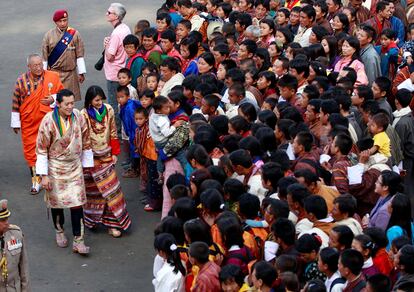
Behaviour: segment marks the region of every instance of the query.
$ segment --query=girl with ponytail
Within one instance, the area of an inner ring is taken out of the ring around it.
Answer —
[[[168,233],[160,233],[155,237],[154,242],[154,246],[159,256],[163,258],[164,262],[162,268],[158,271],[153,280],[154,288],[156,292],[171,291],[184,291],[184,278],[186,274],[186,271],[181,261],[179,252],[174,236]]]

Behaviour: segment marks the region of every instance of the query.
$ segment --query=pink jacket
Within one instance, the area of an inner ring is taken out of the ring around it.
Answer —
[[[356,86],[363,85],[367,85],[368,83],[368,79],[366,74],[364,65],[361,61],[357,60],[354,60],[350,65],[349,63],[351,60],[351,58],[341,58],[336,64],[334,68],[334,72],[340,72],[343,68],[348,66],[352,68],[356,71],[357,75],[357,79],[355,85]]]

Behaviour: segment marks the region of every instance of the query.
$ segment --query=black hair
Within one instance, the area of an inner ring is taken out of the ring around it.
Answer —
[[[354,235],[352,231],[348,226],[344,225],[337,225],[332,228],[332,232],[333,231],[338,234],[338,243],[342,245],[346,248],[351,248],[353,237],[354,239]]]
[[[411,203],[410,198],[404,194],[396,193],[391,203],[392,211],[387,228],[388,229],[394,226],[400,226],[405,232],[410,239],[412,235],[411,222]]]
[[[198,263],[204,264],[208,262],[209,260],[209,247],[205,242],[197,241],[192,243],[191,243],[189,247],[189,255],[194,258],[195,258]],[[178,0],[181,1],[185,1],[183,0]]]
[[[212,179],[217,181],[222,185],[223,185],[227,178],[227,176],[223,168],[215,165],[211,165],[207,168],[210,173],[212,177]]]
[[[173,235],[177,243],[177,244],[181,245],[184,244],[185,238],[183,230],[183,224],[182,220],[176,217],[171,216],[167,216],[162,219],[160,224],[158,226],[154,232],[155,236],[156,235],[160,233],[168,233]]]
[[[219,278],[221,283],[225,283],[228,281],[235,281],[240,288],[243,285],[244,281],[244,275],[240,267],[236,265],[232,264],[227,264],[221,268],[221,270],[219,274]]]
[[[166,29],[168,30],[163,31],[161,34],[160,38],[162,39],[166,39],[173,43],[177,42],[176,41],[176,36],[175,32],[171,29]]]
[[[226,17],[228,17],[231,11],[232,11],[232,7],[230,3],[222,2],[217,5],[217,6],[222,8],[223,11]]]
[[[224,193],[229,195],[231,201],[235,202],[238,201],[240,196],[246,192],[246,188],[243,183],[236,179],[230,178],[225,181],[223,185]]]
[[[314,251],[318,253],[320,247],[322,243],[322,242],[319,236],[315,234],[304,234],[300,237],[299,237],[295,243],[296,250],[300,253],[310,253]]]
[[[180,258],[180,254],[177,248],[176,243],[174,236],[168,233],[160,233],[155,237],[154,242],[154,248],[158,251],[163,251],[167,256],[167,263],[174,267],[173,271],[176,275],[179,271],[183,277],[186,275],[186,270],[183,265]]]
[[[277,121],[276,125],[279,131],[283,133],[283,134],[287,140],[290,140],[291,138],[289,130],[290,127],[295,124],[295,122],[289,119],[281,119]]]
[[[248,136],[244,138],[243,138],[239,141],[239,145],[240,149],[243,149],[249,151],[250,155],[253,157],[261,156],[262,154],[259,141],[256,137],[252,136]]]
[[[177,102],[181,105],[179,106],[187,115],[191,115],[192,111],[192,107],[187,103],[187,100],[182,91],[174,90],[172,90],[169,94],[168,92],[168,97],[173,103],[177,103]]]
[[[314,141],[313,135],[309,132],[306,132],[302,131],[298,133],[297,132],[295,139],[296,139],[298,144],[304,147],[304,151],[306,152],[310,152],[312,148]]]
[[[168,190],[171,190],[175,185],[179,185],[179,184],[183,185],[187,185],[186,179],[185,176],[177,172],[172,174],[168,177],[166,184]]]
[[[318,88],[314,85],[308,85],[304,88],[303,92],[307,94],[309,101],[311,100],[318,99],[320,95]]]
[[[59,104],[60,103],[63,101],[63,97],[67,97],[75,95],[74,94],[73,92],[67,89],[62,89],[57,93],[56,100]]]
[[[140,45],[139,39],[133,34],[128,34],[123,40],[123,46],[130,45],[134,45],[135,49],[138,49]]]
[[[304,199],[304,207],[305,211],[309,214],[312,213],[318,220],[326,218],[328,214],[328,210],[326,202],[324,198],[318,195],[311,195],[313,196],[309,196]]]
[[[309,75],[309,63],[307,60],[303,60],[298,58],[294,58],[296,59],[291,60],[289,64],[289,67],[296,70],[298,74],[304,73],[304,77],[307,78]]]
[[[391,282],[388,276],[387,276],[383,274],[375,274],[368,277],[367,281],[369,284],[371,288],[371,291],[376,292],[380,292],[391,291]]]
[[[213,243],[209,225],[199,218],[195,218],[185,222],[183,227],[184,233],[189,239],[188,245],[189,244],[193,242],[199,241],[204,242],[209,246]]]
[[[126,86],[118,86],[117,91],[117,93],[124,93],[125,95],[129,97],[130,96],[130,92],[128,87]]]
[[[209,167],[212,163],[211,159],[209,155],[203,146],[199,144],[194,144],[190,146],[186,152],[186,158],[189,162],[194,159],[196,162],[205,167]]]
[[[162,109],[163,106],[169,103],[169,101],[167,97],[160,95],[156,97],[155,97],[152,104],[154,111],[158,111]]]
[[[134,116],[136,114],[143,114],[145,118],[149,119],[148,118],[149,116],[149,112],[145,107],[144,109],[141,105],[140,107],[137,107],[134,112]]]
[[[229,134],[228,133],[228,117],[224,115],[219,115],[211,118],[210,122],[211,126],[215,129],[220,136]]]
[[[270,198],[268,198],[268,207],[269,205],[271,215],[273,215],[275,219],[280,218],[288,218],[289,214],[289,207],[287,202],[286,201]]]
[[[229,123],[237,133],[241,133],[246,132],[250,129],[250,123],[244,118],[238,115],[233,117],[229,120]]]
[[[280,179],[278,185],[278,194],[279,198],[284,199],[286,199],[288,192],[288,187],[291,185],[298,183],[297,179],[293,177],[284,177]]]
[[[342,194],[342,195],[335,198],[334,200],[334,204],[338,204],[338,208],[339,210],[342,214],[347,213],[349,217],[353,217],[356,211],[357,207],[357,202],[355,198],[352,195],[348,194]]]
[[[258,48],[257,49],[257,44],[256,42],[252,40],[247,39],[243,41],[240,45],[244,45],[246,48],[248,52],[249,53],[254,54],[252,55],[256,54],[256,52]]]
[[[368,256],[370,257],[372,256],[372,252],[375,247],[375,245],[370,236],[369,236],[365,234],[359,234],[354,237],[354,240],[359,242],[363,250],[368,250]]]
[[[277,273],[275,269],[272,265],[272,264],[266,261],[262,260],[255,263],[252,267],[252,271],[255,271],[255,275],[256,279],[261,280],[262,280],[263,284],[269,287],[272,287],[273,283],[276,279],[277,277]]]
[[[274,112],[270,110],[263,110],[259,112],[258,116],[258,120],[266,125],[272,129],[274,129],[276,125],[277,121],[277,118]]]
[[[373,123],[375,123],[380,129],[381,127],[383,131],[387,131],[386,130],[389,124],[389,116],[386,114],[382,112],[379,112],[371,117]]]
[[[268,162],[263,165],[261,169],[262,173],[262,179],[266,181],[270,181],[273,190],[277,190],[278,184],[280,180],[280,179],[284,177],[284,173],[281,168],[279,164],[274,162]]]
[[[93,85],[88,88],[86,93],[85,95],[85,99],[84,108],[86,108],[86,109],[90,107],[93,99],[98,96],[100,96],[104,101],[106,98],[106,96],[103,89],[99,86],[95,85]]]
[[[199,217],[198,216],[198,214],[196,206],[193,200],[189,197],[184,197],[177,199],[172,207],[172,210],[174,210],[175,216],[180,219],[181,219],[183,223],[191,219]]]
[[[297,91],[298,85],[298,80],[293,76],[289,74],[286,74],[279,78],[278,83],[278,87],[285,87]],[[309,71],[309,64],[308,66],[308,73]]]
[[[198,53],[199,49],[199,43],[195,37],[187,36],[180,42],[180,46],[186,46],[188,47],[189,55],[188,59],[190,59],[190,60],[196,57]]]
[[[203,207],[203,209],[208,210],[209,213],[213,214],[217,214],[223,211],[224,211],[224,200],[221,193],[216,189],[211,188],[209,189],[205,189],[207,190],[201,192],[200,199],[200,201]]]
[[[319,255],[322,262],[322,263],[327,265],[330,272],[334,273],[335,272],[338,270],[339,252],[335,249],[330,247],[327,247],[320,250]]]
[[[337,16],[339,20],[342,23],[343,27],[343,32],[348,33],[350,22],[349,24],[349,20],[346,14],[342,13],[339,13],[334,16]]]
[[[171,15],[170,17],[169,13],[161,12],[163,13],[158,13],[156,16],[156,20],[165,20],[168,26],[170,26],[171,22]]]
[[[277,238],[278,238],[287,245],[291,246],[295,244],[296,236],[295,226],[289,219],[285,218],[279,218],[272,224],[271,228],[273,235]]]
[[[324,37],[328,35],[329,35],[329,33],[326,28],[320,25],[316,25],[312,27],[312,31],[315,35],[317,39],[317,41],[321,42],[323,38]]]
[[[396,173],[393,171],[387,170],[385,170],[381,172],[382,181],[382,185],[384,186],[388,186],[388,191],[390,196],[394,196],[397,192],[401,192],[402,190],[402,183],[401,176]]]
[[[312,279],[306,283],[304,290],[306,292],[326,292],[326,287],[323,281],[319,279]]]
[[[259,215],[260,207],[260,201],[258,197],[249,193],[243,193],[239,198],[239,210],[240,214],[244,216],[248,219],[257,219],[255,218]]]
[[[348,155],[352,148],[353,144],[352,138],[349,135],[345,134],[339,134],[335,136],[336,140],[335,141],[335,146],[338,147],[338,148],[342,155]]]
[[[239,165],[245,168],[248,168],[252,166],[252,159],[248,151],[241,149],[234,151],[230,154],[229,159],[230,159],[232,164],[235,166]]]
[[[367,24],[360,24],[359,27],[359,29],[364,31],[367,35],[369,39],[370,38],[373,40],[377,39],[376,38],[376,33],[375,29],[371,26]]]
[[[176,185],[171,189],[170,194],[171,198],[176,199],[176,200],[183,197],[189,197],[189,191],[187,186],[183,185]]]
[[[255,137],[259,140],[261,148],[263,152],[269,151],[278,149],[277,148],[277,142],[276,138],[274,134],[274,130],[267,126],[263,126],[258,129],[255,134]]]
[[[412,96],[411,92],[407,89],[399,89],[396,94],[395,97],[398,102],[403,108],[409,106],[412,100]]]
[[[237,217],[227,217],[221,216],[223,217],[219,217],[217,221],[217,225],[221,234],[222,238],[225,248],[229,249],[231,246],[236,245],[242,248],[244,244],[243,234],[243,230],[241,225]]]
[[[300,11],[301,12],[305,13],[307,16],[308,17],[312,19],[312,22],[315,21],[316,17],[316,12],[313,6],[311,5],[305,5],[305,7],[304,5]]]
[[[340,261],[342,265],[346,268],[347,268],[355,275],[359,275],[361,272],[364,262],[363,256],[362,255],[359,251],[351,249],[347,249],[342,252],[342,253],[340,257]]]
[[[158,33],[156,29],[154,28],[148,28],[144,29],[142,33],[142,37],[152,38],[154,42],[155,41],[156,42],[158,37]]]
[[[243,114],[249,123],[250,122],[255,122],[257,118],[257,115],[256,108],[252,103],[248,102],[241,104],[238,108]]]
[[[381,92],[385,91],[387,96],[388,95],[390,91],[392,84],[390,79],[384,76],[380,76],[376,78],[375,81],[374,81],[379,88]]]
[[[245,26],[244,27],[245,30],[248,26],[252,25],[252,16],[251,18],[250,14],[242,12],[243,13],[238,13],[236,17],[236,22],[240,22],[239,23],[241,27]]]

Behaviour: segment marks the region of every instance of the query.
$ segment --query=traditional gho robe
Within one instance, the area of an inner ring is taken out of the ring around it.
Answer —
[[[86,198],[83,171],[82,167],[93,167],[93,154],[90,145],[89,134],[86,122],[84,118],[78,110],[74,109],[72,115],[66,122],[59,116],[57,108],[52,112],[48,113],[43,119],[39,129],[36,152],[37,154],[36,171],[38,175],[48,175],[52,185],[52,191],[46,191],[46,202],[48,207],[55,208],[69,208],[81,206],[86,203]]]
[[[126,202],[115,170],[115,166],[113,162],[112,155],[120,155],[120,144],[118,139],[113,108],[108,104],[104,104],[102,108],[99,112],[92,108],[82,110],[81,113],[85,119],[89,134],[91,146],[93,152],[94,164],[94,168],[85,168],[84,173],[87,201],[84,207],[84,220],[87,227],[92,228],[101,223],[112,228],[119,228],[125,230],[130,226],[131,220],[126,209]]]
[[[65,32],[56,27],[56,28],[49,30],[44,36],[42,43],[42,53],[44,61],[44,68],[47,69],[58,72],[61,80],[65,88],[71,90],[74,94],[76,101],[81,100],[80,86],[78,79],[78,74],[86,74],[86,68],[84,58],[84,44],[78,31],[75,32],[73,38],[65,50],[54,64],[48,64],[47,60],[52,51],[62,38]],[[75,30],[69,27],[67,30]]]
[[[13,95],[13,100],[11,118],[11,128],[21,128],[24,156],[29,166],[32,167],[36,165],[36,141],[39,127],[42,120],[45,115],[53,109],[49,106],[43,105],[39,102],[50,95],[54,95],[63,88],[62,84],[57,73],[50,71],[44,71],[43,75],[39,78],[35,79],[30,72],[24,73],[17,79]]]

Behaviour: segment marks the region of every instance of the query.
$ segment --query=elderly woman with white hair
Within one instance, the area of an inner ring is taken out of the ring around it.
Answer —
[[[116,90],[119,85],[117,76],[120,69],[125,67],[125,63],[127,58],[127,55],[123,47],[123,41],[125,37],[131,33],[130,28],[125,24],[122,21],[126,14],[125,6],[120,3],[112,3],[107,10],[106,15],[107,20],[114,28],[110,36],[104,38],[103,44],[105,49],[104,54],[105,59],[104,66],[104,71],[107,82],[108,96],[108,101],[114,110],[115,114],[118,131],[119,134],[121,125],[119,120],[118,107],[116,99]]]

